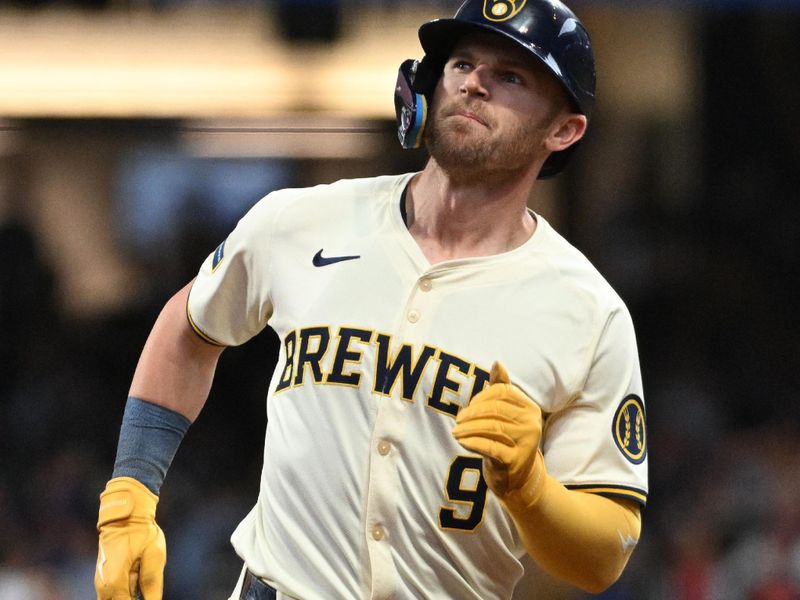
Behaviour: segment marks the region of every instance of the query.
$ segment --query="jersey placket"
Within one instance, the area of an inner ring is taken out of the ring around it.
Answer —
[[[399,577],[392,555],[392,543],[399,524],[397,504],[402,497],[398,473],[398,463],[409,459],[404,453],[404,443],[410,420],[416,412],[414,404],[423,401],[419,394],[410,402],[402,397],[402,382],[395,385],[388,395],[376,395],[376,411],[370,446],[370,457],[366,509],[365,533],[371,571],[370,598],[377,599],[395,598],[402,595]],[[426,309],[431,309],[433,282],[429,274],[425,274],[414,282],[406,303],[401,307],[393,337],[392,353],[403,343],[410,343],[420,348],[424,342],[429,324],[425,322]],[[424,386],[420,383],[418,391]]]

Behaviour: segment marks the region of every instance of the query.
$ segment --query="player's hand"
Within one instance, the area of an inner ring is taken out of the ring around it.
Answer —
[[[95,575],[95,586],[99,600],[137,600],[140,596],[146,600],[161,600],[163,592],[163,573],[166,561],[166,546],[164,534],[155,521],[155,514],[158,497],[137,480],[129,477],[117,477],[108,482],[105,491],[101,494],[98,523],[99,539],[98,559]]]
[[[538,405],[517,387],[510,383],[508,373],[501,363],[495,362],[492,367],[488,387],[473,397],[469,405],[458,412],[453,434],[463,447],[484,457],[484,475],[490,489],[500,498],[522,487],[532,475],[542,431],[542,413]]]

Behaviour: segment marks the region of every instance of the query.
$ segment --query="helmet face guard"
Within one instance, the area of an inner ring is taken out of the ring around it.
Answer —
[[[495,33],[515,42],[549,70],[565,90],[574,111],[590,117],[594,105],[596,79],[593,53],[587,31],[572,11],[558,0],[465,0],[453,18],[435,20],[421,25],[418,36],[426,55],[421,62],[407,61],[401,67],[395,94],[395,101],[398,118],[398,135],[404,147],[419,147],[428,106],[442,69],[457,41],[466,33],[480,31]],[[550,177],[561,171],[575,148],[574,144],[563,151],[552,153],[544,163],[538,178]],[[424,100],[408,105],[408,91]],[[401,114],[405,106],[404,120],[412,126],[404,129]],[[398,98],[402,86],[406,99]]]

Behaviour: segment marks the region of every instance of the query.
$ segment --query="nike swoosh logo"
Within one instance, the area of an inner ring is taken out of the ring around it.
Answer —
[[[618,530],[619,537],[623,554],[627,554],[636,544],[638,540],[634,539],[629,534],[625,536]]]
[[[322,255],[323,249],[320,249],[314,256],[311,263],[316,267],[321,267],[340,262],[359,259],[361,255],[355,255],[331,257],[323,257]]]
[[[107,560],[102,543],[101,541],[99,544],[98,569],[98,574],[100,579],[103,584],[105,584],[104,574],[103,571],[105,564]]]

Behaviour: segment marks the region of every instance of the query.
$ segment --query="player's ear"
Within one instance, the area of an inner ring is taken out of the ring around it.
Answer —
[[[570,112],[559,115],[553,122],[549,130],[548,135],[545,140],[545,147],[551,152],[556,152],[564,150],[581,139],[585,133],[588,123],[586,115]]]

